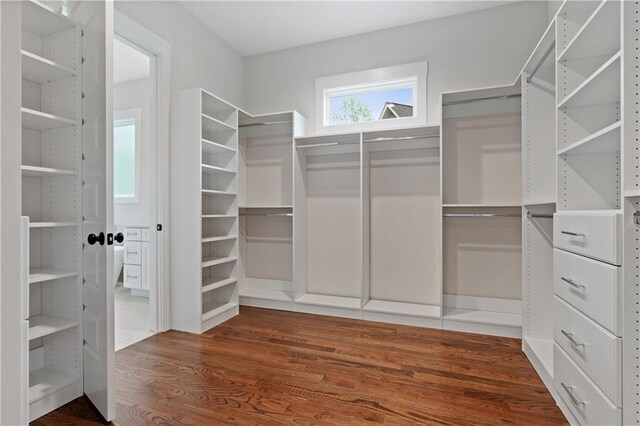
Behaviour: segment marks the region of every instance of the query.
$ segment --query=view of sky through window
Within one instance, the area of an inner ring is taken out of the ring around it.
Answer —
[[[413,89],[409,87],[346,95],[334,96],[330,98],[331,120],[332,124],[343,124],[379,120],[384,107],[387,102],[406,105],[413,107]]]

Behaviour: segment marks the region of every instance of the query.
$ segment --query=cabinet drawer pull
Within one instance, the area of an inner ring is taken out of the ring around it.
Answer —
[[[583,237],[586,235],[583,233],[579,233],[567,231],[561,231],[561,233],[567,235],[577,237]]]
[[[578,400],[573,393],[573,387],[565,385],[562,381],[561,385],[565,391],[567,393],[574,404],[575,405],[585,405],[585,402],[581,401]]]
[[[570,342],[572,344],[577,347],[584,346],[582,347],[586,346],[582,343],[579,343],[579,342],[575,340],[572,333],[569,333],[564,330],[561,330],[561,332]]]
[[[573,287],[576,288],[585,288],[585,286],[577,283],[571,279],[563,277],[561,277],[561,280],[567,283]]]
[[[138,277],[137,275],[133,276],[135,275],[127,275],[127,278],[137,279]]]

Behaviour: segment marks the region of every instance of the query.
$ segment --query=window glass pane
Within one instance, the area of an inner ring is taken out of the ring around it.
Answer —
[[[114,197],[135,197],[135,184],[136,172],[135,168],[136,142],[136,132],[135,123],[129,123],[125,124],[117,124],[114,128]]]
[[[410,117],[414,116],[413,101],[413,87],[401,87],[383,90],[376,90],[373,87],[370,92],[363,91],[359,90],[352,94],[343,94],[330,97],[330,123],[334,125],[341,124],[346,124],[387,119]]]

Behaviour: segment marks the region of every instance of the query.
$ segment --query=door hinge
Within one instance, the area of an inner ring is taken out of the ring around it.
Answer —
[[[635,224],[640,225],[640,211],[635,211],[634,214],[634,220]]]
[[[162,231],[163,227],[162,228],[162,224],[157,224],[157,231]]]

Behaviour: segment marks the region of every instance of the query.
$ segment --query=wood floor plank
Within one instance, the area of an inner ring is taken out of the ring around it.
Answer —
[[[226,424],[345,425],[371,423],[398,425],[434,424],[458,425],[533,424],[567,424],[560,411],[522,352],[520,340],[505,338],[243,307],[239,316],[201,335],[171,331],[158,334],[118,352],[116,356],[116,425],[221,425]],[[35,421],[34,425],[91,425],[104,423],[84,396]]]

